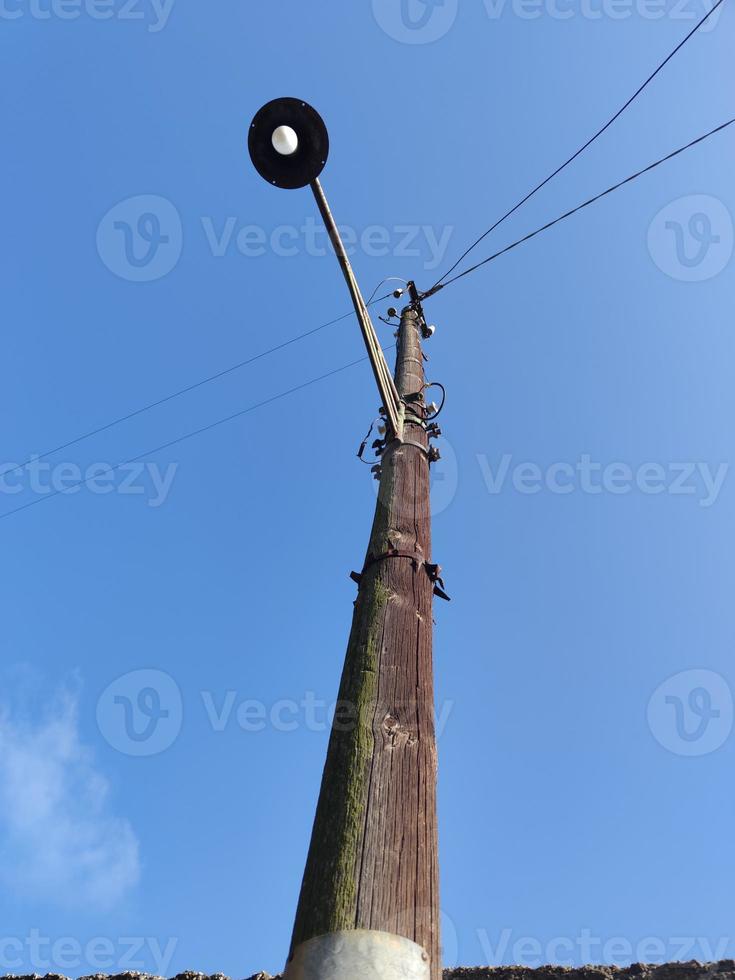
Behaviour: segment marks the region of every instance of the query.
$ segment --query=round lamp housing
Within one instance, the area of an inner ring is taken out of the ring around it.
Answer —
[[[292,98],[281,98],[268,103],[259,110],[250,126],[248,145],[252,162],[259,174],[270,184],[286,189],[294,189],[307,186],[320,175],[327,161],[329,150],[329,139],[326,127],[319,113],[312,107],[301,100]]]

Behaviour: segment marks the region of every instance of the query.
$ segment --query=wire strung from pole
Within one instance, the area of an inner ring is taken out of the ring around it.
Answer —
[[[340,316],[293,337],[281,343],[178,390],[66,442],[44,452],[30,457],[18,466],[4,471],[6,475],[22,471],[29,465],[111,429],[158,407],[282,350],[348,318],[355,316],[354,310]],[[377,304],[391,297],[392,293],[370,301],[366,305]]]
[[[710,131],[612,186],[502,249],[453,277],[440,286],[434,288],[432,292],[438,292],[533,238],[615,191],[704,141],[735,123],[734,117]]]
[[[406,280],[400,277],[394,276],[389,276],[384,279],[378,284],[368,300],[365,306],[372,306],[375,295],[382,285],[390,281],[397,281],[403,283],[405,287],[408,285]],[[390,293],[375,302],[379,302],[390,297],[391,295],[395,296],[395,292],[391,294]]]
[[[374,465],[378,460],[376,459],[368,460],[363,457],[370,437],[374,429],[379,426],[385,424],[385,420],[383,416],[379,416],[371,422],[369,429],[360,446],[357,453],[357,458],[363,463],[369,465]],[[372,449],[375,449],[375,445],[373,445]]]
[[[254,404],[246,408],[156,447],[109,467],[109,472],[113,473],[124,467],[140,461],[146,457],[173,447],[199,435],[206,433],[222,425],[239,418],[330,378],[368,360],[367,356],[364,356]],[[62,490],[56,490],[0,515],[0,520],[11,516],[59,495],[69,494],[98,478],[98,474],[72,484]],[[384,350],[391,350],[396,345],[391,345]]]
[[[602,135],[603,135],[638,97],[720,6],[725,0],[718,0],[713,6],[664,60],[656,68],[636,91],[614,115],[585,143],[571,156],[501,217],[468,248],[426,295],[431,295],[478,245],[507,219],[574,161]]]
[[[444,408],[447,396],[446,389],[442,383],[438,382],[429,382],[424,385],[423,391],[425,392],[430,389],[435,387],[440,389],[442,395],[441,402],[434,413],[427,416],[426,420],[427,422],[435,420],[438,418]]]

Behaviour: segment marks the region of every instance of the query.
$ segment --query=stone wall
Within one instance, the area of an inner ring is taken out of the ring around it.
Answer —
[[[635,964],[625,968],[602,966],[588,966],[580,968],[546,967],[535,969],[521,967],[461,968],[445,971],[443,980],[735,980],[735,960],[728,960],[715,963],[702,964],[696,961],[658,965]],[[157,977],[136,973],[125,973],[116,975],[93,975],[83,980],[163,980]],[[206,975],[199,973],[189,972],[175,976],[172,980],[230,980],[222,974]],[[35,975],[0,977],[0,980],[44,980]],[[281,980],[266,973],[253,975],[249,980]],[[47,974],[45,980],[68,980],[68,978],[53,974]]]
[[[464,968],[445,971],[445,980],[735,980],[735,961],[730,960],[717,963],[701,964],[695,961],[660,965],[650,965],[638,964],[625,968],[602,966],[588,966],[577,969],[558,967],[543,967],[536,969],[517,967],[483,968]]]

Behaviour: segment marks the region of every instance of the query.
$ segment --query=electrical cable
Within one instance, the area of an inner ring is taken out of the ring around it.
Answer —
[[[176,391],[114,420],[87,432],[71,440],[41,454],[32,456],[14,468],[4,471],[5,475],[21,471],[27,466],[60,451],[71,447],[173,400],[214,381],[222,378],[255,362],[282,350],[356,314],[353,310],[338,317],[293,337],[279,344]],[[391,297],[391,292],[371,302],[375,305]],[[380,287],[381,283],[374,292]]]
[[[378,457],[372,460],[368,460],[363,457],[367,446],[368,441],[374,429],[378,426],[385,423],[383,416],[378,416],[373,421],[357,452],[357,458],[363,463],[367,465],[374,465],[379,462]]]
[[[735,116],[719,126],[628,177],[532,232],[519,239],[480,262],[462,272],[430,291],[428,295],[432,295],[452,284],[552,227],[629,183],[725,129],[735,123]]]
[[[367,306],[371,305],[375,295],[382,285],[390,281],[397,281],[401,282],[406,286],[408,286],[407,281],[400,277],[390,276],[382,280],[374,290],[366,304]],[[383,300],[393,295],[392,293],[382,298]],[[381,299],[376,302],[382,301]]]
[[[631,182],[731,126],[735,121],[734,117],[622,180],[471,267],[432,289],[430,295],[447,287],[591,205]],[[168,396],[41,455],[35,456],[16,467],[5,471],[5,475],[22,470],[25,466],[130,419],[252,362],[286,347],[354,314],[350,312],[253,357]],[[361,358],[350,363],[247,408],[241,411],[133,458],[114,465],[113,471],[131,463],[136,462],[149,453],[161,451],[202,433],[328,378],[367,359]],[[51,494],[0,515],[0,520],[61,493],[68,493],[90,481],[83,480],[62,491],[55,491]],[[389,294],[374,302],[382,302]]]
[[[447,395],[446,390],[443,384],[438,382],[431,382],[424,385],[423,392],[431,388],[436,387],[440,389],[442,393],[442,399],[440,404],[435,413],[429,416],[427,416],[426,421],[432,421],[439,417],[445,405]]]
[[[148,456],[168,449],[192,438],[210,431],[226,423],[234,420],[332,377],[368,360],[367,355],[310,380],[297,385],[214,422],[185,434],[184,435],[111,466],[108,472],[115,472],[123,467],[139,461]],[[4,519],[59,495],[69,494],[99,477],[99,473],[79,481],[61,490],[57,489],[50,493],[4,513],[0,515],[0,520]],[[387,350],[396,345],[391,345]]]
[[[605,132],[624,112],[637,98],[712,15],[725,0],[718,0],[713,6],[664,60],[658,66],[628,100],[593,136],[559,167],[548,176],[499,219],[465,251],[450,269],[435,284],[429,294],[447,279],[469,254],[489,235],[495,230],[509,217],[575,160]]]

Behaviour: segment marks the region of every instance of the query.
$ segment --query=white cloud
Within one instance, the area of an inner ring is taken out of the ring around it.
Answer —
[[[92,754],[79,740],[76,695],[62,690],[38,719],[30,720],[27,712],[13,711],[9,705],[0,705],[0,878],[17,893],[34,900],[72,906],[90,906],[98,910],[111,909],[137,884],[140,874],[138,839],[128,821],[110,813],[107,780],[94,768]]]

